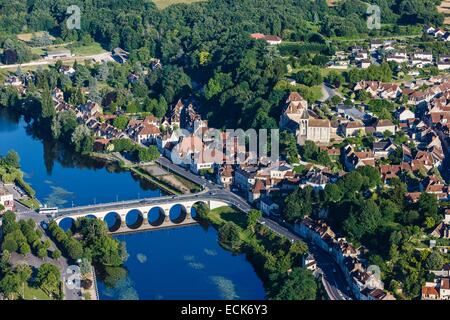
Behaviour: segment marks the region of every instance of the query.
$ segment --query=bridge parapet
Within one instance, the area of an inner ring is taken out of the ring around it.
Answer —
[[[104,221],[107,215],[111,213],[117,214],[120,219],[120,229],[127,230],[122,232],[129,232],[134,230],[127,227],[126,218],[131,211],[138,211],[142,218],[142,226],[150,226],[149,219],[149,212],[153,209],[157,208],[164,213],[164,223],[167,227],[171,222],[169,217],[171,209],[175,206],[181,205],[186,212],[186,221],[192,220],[191,215],[191,210],[194,205],[198,203],[204,203],[211,209],[230,205],[223,200],[200,197],[197,194],[190,197],[170,197],[152,198],[148,200],[132,201],[127,201],[125,206],[123,202],[104,204],[96,206],[86,206],[61,210],[61,214],[54,219],[58,224],[64,219],[69,218],[76,220],[84,217],[91,216]]]

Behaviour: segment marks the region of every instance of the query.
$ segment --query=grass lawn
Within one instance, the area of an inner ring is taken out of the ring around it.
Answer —
[[[212,222],[216,225],[220,225],[226,222],[230,221],[235,223],[240,227],[244,229],[246,226],[246,214],[239,211],[231,207],[221,207],[210,211],[209,216],[210,217]]]
[[[187,179],[186,179],[181,176],[173,174],[175,175],[172,175],[192,192],[198,192],[202,190],[201,187]]]
[[[254,235],[246,230],[247,223],[247,219],[246,214],[234,208],[230,207],[221,207],[210,211],[208,214],[209,221],[215,225],[217,229],[223,224],[227,222],[234,222],[238,226],[240,230],[239,234],[240,238],[243,242],[248,244],[252,243],[256,243],[260,242]]]
[[[40,206],[39,202],[35,199],[23,198],[18,200],[19,202],[28,207],[34,209],[38,209]]]
[[[95,42],[91,44],[86,46],[80,45],[69,46],[69,49],[71,49],[72,53],[78,56],[83,55],[90,55],[99,54],[105,52],[107,52],[101,47],[102,46],[98,43]]]
[[[27,284],[24,289],[24,300],[52,300],[49,296],[40,289],[29,287]]]
[[[40,55],[40,56],[44,55],[46,51],[44,49],[40,48],[35,48],[31,47],[31,52],[34,54]]]
[[[188,3],[186,4],[192,3],[205,1],[207,0],[153,0],[153,1],[159,9],[163,9],[171,5],[175,4],[184,3]]]
[[[38,31],[40,32],[29,33],[25,33],[19,34],[15,37],[18,37],[16,38],[22,41],[27,42],[31,40],[34,34],[36,37],[40,37],[45,33],[42,31]],[[49,38],[53,40],[55,40],[55,38],[54,37],[50,35]]]

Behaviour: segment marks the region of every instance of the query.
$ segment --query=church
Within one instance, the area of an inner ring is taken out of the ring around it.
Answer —
[[[320,119],[316,113],[308,108],[308,102],[297,92],[291,92],[286,101],[286,105],[280,119],[280,130],[287,130],[296,135],[298,145],[303,145],[307,139],[318,144],[325,145],[329,144],[331,133],[331,125],[329,119]]]

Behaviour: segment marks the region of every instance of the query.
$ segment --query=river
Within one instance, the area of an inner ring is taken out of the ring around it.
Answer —
[[[126,279],[121,281],[113,288],[108,288],[102,281],[98,281],[100,299],[264,299],[264,289],[252,266],[243,255],[235,255],[222,248],[217,242],[217,231],[212,227],[196,225],[156,231],[135,233],[115,236],[118,240],[126,242],[129,258],[125,264],[128,274]],[[25,179],[35,190],[40,201],[50,206],[67,207],[120,200],[135,199],[139,197],[156,197],[164,194],[157,187],[111,165],[78,156],[57,144],[42,141],[35,136],[31,127],[22,119],[0,111],[0,155],[4,155],[10,149],[17,151],[21,159],[21,167],[25,174]]]

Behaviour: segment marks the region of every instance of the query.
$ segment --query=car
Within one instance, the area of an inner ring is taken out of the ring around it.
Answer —
[[[266,224],[266,221],[262,221],[260,222],[262,225]]]
[[[333,269],[333,273],[336,273],[337,271],[334,267]]]

